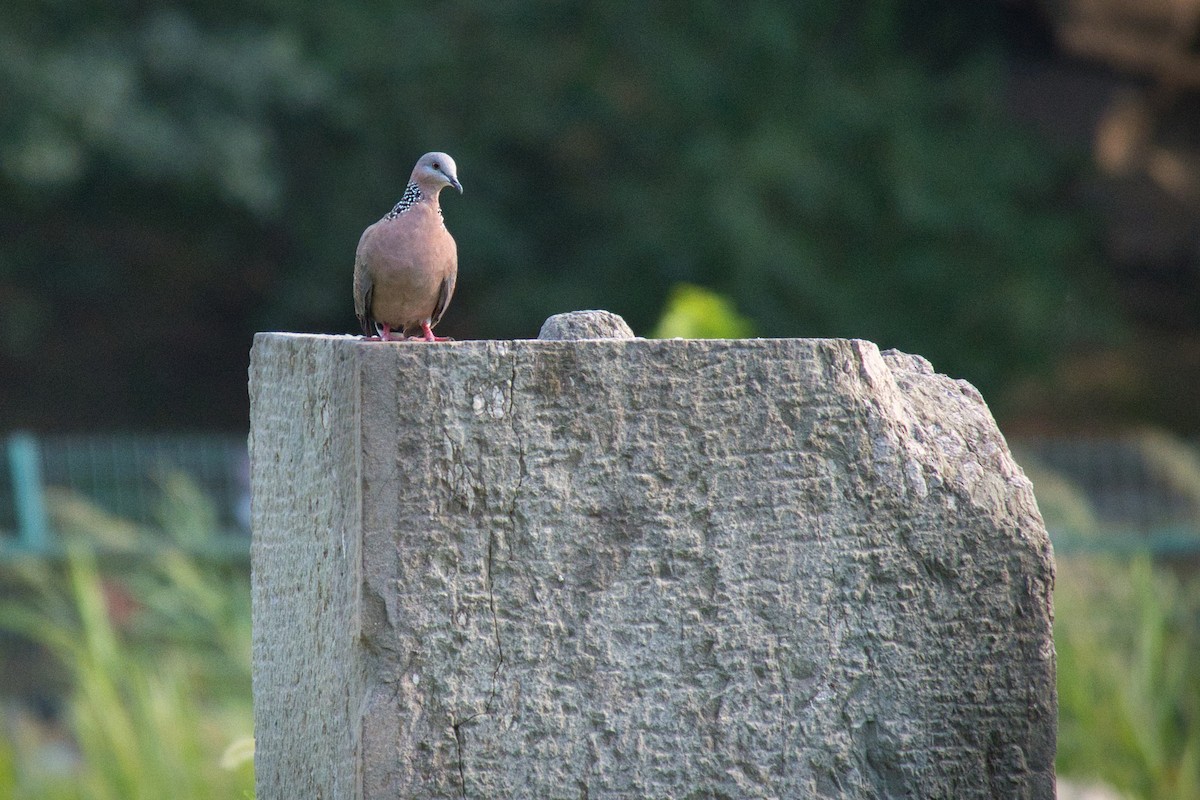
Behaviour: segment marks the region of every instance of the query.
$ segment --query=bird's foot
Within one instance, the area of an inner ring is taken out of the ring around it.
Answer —
[[[422,326],[422,334],[406,335],[401,332],[393,331],[390,327],[385,325],[381,326],[377,335],[359,337],[360,341],[369,342],[408,341],[441,342],[454,341],[452,337],[443,337],[434,335],[428,324]]]
[[[420,337],[414,336],[413,339],[421,339],[427,342],[441,342],[452,341],[451,337],[438,337],[433,334],[430,324],[427,322],[422,322],[422,334]]]

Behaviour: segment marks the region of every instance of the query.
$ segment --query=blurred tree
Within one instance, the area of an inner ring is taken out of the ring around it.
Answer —
[[[461,252],[459,295],[441,328],[453,336],[532,336],[550,312],[608,306],[643,331],[657,320],[670,287],[682,281],[709,286],[731,298],[763,335],[856,335],[925,354],[940,368],[993,389],[1010,376],[1045,363],[1100,321],[1090,300],[1098,284],[1086,225],[1067,200],[1073,165],[1009,124],[1002,109],[1000,63],[985,6],[876,0],[854,5],[754,1],[737,9],[709,1],[681,5],[573,4],[539,0],[421,4],[352,0],[335,8],[302,0],[102,6],[71,0],[11,0],[0,12],[0,133],[0,369],[18,378],[0,389],[0,419],[30,424],[239,425],[244,419],[244,354],[254,328],[352,331],[349,270],[358,234],[395,202],[416,156],[435,147],[455,154],[467,193],[444,204]]]

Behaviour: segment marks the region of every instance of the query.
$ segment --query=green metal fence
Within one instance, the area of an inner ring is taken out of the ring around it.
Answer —
[[[229,435],[35,435],[20,432],[7,436],[0,471],[0,555],[47,555],[59,552],[63,545],[61,521],[55,519],[55,509],[69,502],[72,508],[92,509],[95,514],[116,520],[141,533],[153,545],[156,530],[165,537],[163,516],[171,480],[183,477],[205,501],[216,529],[203,546],[215,555],[245,556],[249,549],[249,502],[248,463],[245,437]]]
[[[1111,436],[1018,438],[1010,442],[1014,454],[1034,484],[1039,504],[1058,554],[1109,552],[1116,554],[1146,552],[1165,558],[1189,558],[1200,556],[1200,446],[1159,431],[1140,431]]]
[[[232,435],[34,435],[17,432],[6,437],[0,476],[0,557],[16,554],[54,554],[63,548],[63,532],[54,510],[71,498],[151,533],[162,527],[164,481],[171,475],[184,475],[210,502],[217,535],[206,544],[220,555],[243,559],[248,552],[249,489],[246,438]],[[1164,558],[1200,558],[1200,446],[1155,431],[1122,436],[1015,439],[1009,444],[1032,480],[1057,553],[1106,552],[1117,554],[1147,551]]]

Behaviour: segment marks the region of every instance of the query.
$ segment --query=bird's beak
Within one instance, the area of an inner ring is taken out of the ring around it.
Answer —
[[[463,193],[463,189],[460,183],[457,178],[448,176],[447,178],[449,181],[451,186],[455,189],[461,194]]]

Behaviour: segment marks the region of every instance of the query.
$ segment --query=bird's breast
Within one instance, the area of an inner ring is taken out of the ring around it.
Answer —
[[[365,232],[360,247],[360,258],[373,284],[371,317],[398,326],[428,317],[432,314],[443,282],[457,271],[456,245],[436,209],[424,204],[419,204],[392,219],[381,220]]]

